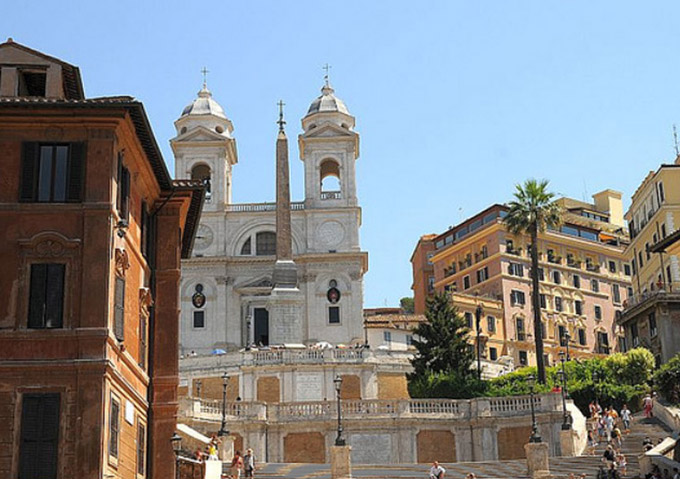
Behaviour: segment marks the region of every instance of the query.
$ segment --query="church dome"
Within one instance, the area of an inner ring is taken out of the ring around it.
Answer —
[[[321,90],[322,94],[312,102],[308,110],[307,115],[318,113],[332,113],[336,112],[350,115],[350,114],[344,102],[335,96],[333,88],[327,83]]]
[[[211,93],[204,84],[203,88],[198,93],[198,97],[183,109],[181,116],[182,117],[193,115],[211,115],[226,119],[227,119],[226,115],[223,109],[212,97]]]

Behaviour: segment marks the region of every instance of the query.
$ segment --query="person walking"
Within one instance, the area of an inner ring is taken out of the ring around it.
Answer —
[[[643,406],[644,414],[646,418],[652,418],[653,416],[653,400],[652,396],[649,392],[643,400]]]
[[[626,435],[630,433],[630,425],[632,417],[632,413],[631,412],[628,408],[627,404],[624,404],[621,410],[620,415],[624,428],[624,434],[627,434]]]
[[[255,460],[252,449],[248,448],[246,451],[246,455],[243,456],[244,469],[245,477],[250,478],[254,477],[255,465]]]
[[[446,472],[444,468],[443,467],[439,465],[438,461],[434,461],[432,466],[430,469],[429,474],[429,478],[432,479],[444,479],[445,472]]]
[[[612,433],[614,425],[614,417],[610,414],[605,414],[604,418],[604,422],[606,438],[607,442],[610,443],[612,439]]]
[[[593,431],[588,431],[587,444],[588,451],[588,455],[595,455],[595,450],[598,444],[598,442],[596,439]]]
[[[233,479],[240,479],[241,471],[243,468],[243,458],[241,455],[240,451],[236,451],[230,466],[231,472]]]

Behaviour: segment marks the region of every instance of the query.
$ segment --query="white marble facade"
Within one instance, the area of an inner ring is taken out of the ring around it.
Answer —
[[[210,193],[204,207],[192,258],[182,262],[180,347],[182,354],[206,354],[215,349],[236,350],[251,344],[267,343],[277,325],[268,323],[268,312],[274,261],[275,203],[232,204],[231,200],[232,170],[238,159],[232,124],[205,86],[194,101],[188,105],[175,123],[177,135],[171,142],[175,158],[176,178],[210,179]],[[299,137],[300,157],[304,163],[305,179],[305,199],[292,202],[292,239],[294,259],[297,264],[300,293],[303,299],[302,316],[299,320],[301,342],[309,344],[319,341],[327,341],[333,344],[363,342],[363,276],[367,269],[367,253],[361,251],[359,236],[361,213],[356,194],[355,162],[359,153],[359,135],[353,131],[354,119],[327,84],[302,120],[303,132]],[[338,302],[330,302],[328,292],[334,286],[340,293]],[[204,305],[191,299],[197,294],[205,296]],[[271,168],[275,169],[275,158],[271,157]]]

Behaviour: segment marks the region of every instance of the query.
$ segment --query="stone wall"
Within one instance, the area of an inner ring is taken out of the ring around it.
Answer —
[[[431,463],[435,461],[444,462],[456,462],[455,436],[451,431],[445,430],[422,430],[416,435],[417,451],[417,462],[422,463]]]
[[[341,386],[340,395],[341,399],[362,399],[361,390],[361,381],[358,375],[342,375],[341,377],[343,381]]]
[[[289,433],[284,438],[284,462],[289,463],[326,463],[325,450],[325,440],[323,435],[319,432],[302,432],[300,433]]]
[[[498,455],[498,459],[501,460],[522,459],[526,457],[525,454],[524,446],[529,440],[532,430],[532,426],[519,426],[500,429],[497,435]]]
[[[261,402],[274,403],[280,402],[280,382],[277,376],[265,376],[257,378],[257,401]]]
[[[378,376],[378,399],[404,399],[409,398],[406,375],[402,374],[392,374],[380,373]]]
[[[214,399],[221,400],[223,395],[223,379],[219,376],[214,376],[212,377],[200,377],[195,379],[192,383],[192,395],[195,397],[199,397],[207,399]],[[227,401],[235,401],[238,396],[239,398],[239,376],[230,376],[227,383]],[[199,386],[200,388],[200,396],[199,393]]]

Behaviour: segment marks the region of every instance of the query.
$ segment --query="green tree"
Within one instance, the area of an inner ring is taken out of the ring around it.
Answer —
[[[555,199],[555,195],[547,190],[549,181],[543,180],[527,179],[523,185],[517,184],[514,196],[514,200],[509,203],[509,211],[504,220],[506,227],[511,233],[519,235],[529,234],[531,241],[530,253],[531,257],[532,304],[538,381],[543,385],[546,381],[546,376],[543,352],[542,328],[539,289],[538,235],[548,228],[557,228],[562,222],[562,209]]]
[[[464,318],[460,315],[452,304],[448,295],[439,293],[427,300],[427,309],[425,315],[428,321],[420,323],[414,331],[415,338],[412,343],[417,352],[411,362],[414,368],[413,377],[428,375],[432,373],[455,373],[461,377],[472,376],[473,372],[470,367],[474,358],[473,353],[467,341],[468,331]]]
[[[680,354],[677,354],[661,367],[654,375],[654,383],[658,386],[659,390],[664,398],[674,404],[680,404]]]
[[[404,297],[400,299],[400,307],[405,314],[413,314],[414,312],[414,298],[410,297]]]

